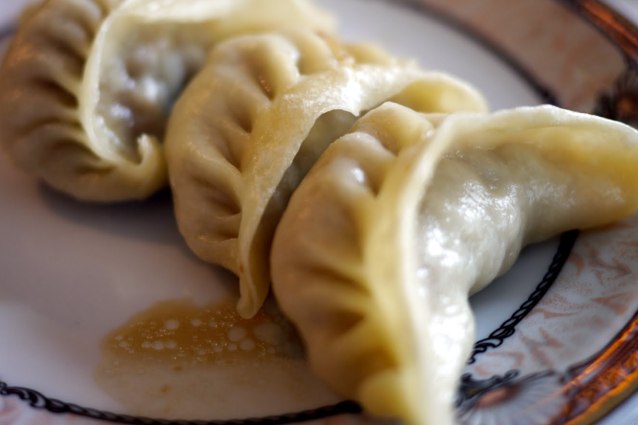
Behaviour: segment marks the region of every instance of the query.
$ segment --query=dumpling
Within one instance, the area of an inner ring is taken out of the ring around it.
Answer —
[[[359,114],[389,99],[429,112],[483,111],[487,108],[481,95],[468,85],[444,74],[420,71],[413,66],[392,58],[371,45],[349,45],[309,30],[297,30],[285,32],[237,37],[218,45],[212,53],[208,63],[185,90],[176,104],[170,119],[166,139],[166,153],[177,219],[181,233],[192,250],[202,259],[228,268],[239,276],[240,284],[239,314],[248,318],[256,313],[267,295],[270,284],[268,257],[274,229],[292,191],[328,144],[346,132]]]
[[[277,229],[272,248],[273,291],[285,314],[296,324],[306,344],[311,368],[343,396],[357,400],[372,414],[399,418],[409,424],[444,425],[455,423],[453,405],[461,373],[474,340],[474,320],[468,304],[469,294],[482,288],[510,267],[524,245],[573,228],[585,229],[610,223],[638,210],[638,132],[622,124],[549,106],[527,107],[488,114],[461,114],[426,116],[389,102],[361,118],[351,131],[328,148],[295,191]]]
[[[123,0],[49,0],[25,15],[0,69],[0,131],[2,145],[20,167],[44,180],[50,186],[79,199],[104,202],[145,198],[167,184],[166,166],[161,145],[166,121],[174,99],[194,72],[205,62],[207,50],[216,42],[240,33],[298,26],[331,32],[335,24],[330,17],[304,0]]]
[[[117,0],[111,1],[92,1],[50,0],[32,9],[28,9],[0,69],[0,136],[2,145],[20,167],[43,178],[62,190],[69,186],[80,186],[91,185],[87,180],[101,179],[100,175],[112,173],[108,160],[104,161],[88,142],[80,121],[79,92],[84,66],[95,36],[107,15],[121,2]],[[149,169],[159,161],[148,154],[146,159]],[[123,178],[117,174],[112,179]]]

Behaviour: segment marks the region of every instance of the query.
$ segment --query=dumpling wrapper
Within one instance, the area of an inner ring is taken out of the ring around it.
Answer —
[[[511,267],[523,246],[574,228],[584,229],[611,223],[638,210],[638,133],[628,126],[593,116],[566,111],[551,106],[527,107],[488,114],[457,114],[428,117],[389,102],[361,118],[352,131],[331,145],[295,191],[278,227],[272,249],[273,291],[285,314],[295,323],[306,344],[312,369],[343,396],[357,400],[372,414],[399,418],[413,425],[448,425],[455,422],[453,406],[462,371],[474,341],[474,319],[468,303],[468,297]]]
[[[480,94],[466,84],[444,74],[420,71],[413,66],[392,58],[374,46],[343,44],[337,40],[309,31],[298,30],[275,34],[252,35],[235,38],[215,47],[208,63],[183,92],[172,113],[166,136],[166,152],[178,226],[189,247],[202,259],[225,267],[239,276],[240,292],[238,311],[243,317],[251,317],[257,312],[267,295],[270,287],[269,256],[272,235],[290,194],[327,145],[348,130],[359,114],[391,98],[421,111],[437,112],[468,111],[485,111],[486,105]]]
[[[18,165],[55,188],[82,200],[107,202],[146,198],[167,184],[166,166],[161,145],[166,120],[174,99],[187,81],[205,61],[208,49],[216,42],[239,33],[300,26],[330,32],[335,25],[330,17],[304,0],[62,0],[49,0],[25,14],[0,70],[0,142]]]

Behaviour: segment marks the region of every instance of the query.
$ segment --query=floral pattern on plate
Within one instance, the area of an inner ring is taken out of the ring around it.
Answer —
[[[522,424],[567,423],[576,424],[596,420],[638,386],[638,358],[634,336],[638,330],[635,313],[638,309],[638,292],[634,288],[638,267],[638,218],[632,218],[612,227],[579,235],[572,250],[570,242],[558,251],[570,256],[556,259],[560,264],[567,259],[555,282],[545,282],[541,294],[530,302],[533,292],[525,294],[522,305],[505,305],[515,317],[515,323],[491,345],[478,343],[474,362],[468,365],[459,396],[459,420],[465,424],[509,424],[515,419]],[[344,22],[358,18],[359,34],[368,35],[368,18],[384,19],[373,7],[381,4],[408,16],[415,10],[423,21],[434,19],[476,43],[472,48],[484,56],[495,57],[535,93],[540,101],[550,101],[575,110],[592,111],[628,122],[635,122],[636,105],[634,101],[636,78],[627,64],[635,59],[624,56],[615,33],[606,37],[586,20],[602,25],[616,22],[617,17],[605,9],[603,19],[582,8],[588,1],[518,0],[468,0],[453,2],[442,0],[376,0],[373,5],[364,0],[344,1]],[[85,425],[106,421],[145,424],[188,423],[111,413],[108,408],[95,409],[82,407],[67,397],[64,402],[38,391],[17,387],[24,382],[0,384],[0,425],[22,424]],[[307,414],[279,417],[281,422],[308,420],[332,413],[342,414],[309,422],[318,425],[345,425],[384,422],[360,416],[356,404],[347,402]],[[25,0],[0,5],[6,31],[20,5],[34,2]],[[33,191],[25,195],[52,205],[54,196],[30,187]],[[413,31],[401,22],[389,22],[390,27]],[[499,81],[487,88],[493,93],[499,93]],[[2,368],[13,366],[0,363],[0,382],[4,377]],[[64,204],[64,209],[73,210],[76,206]],[[520,100],[514,97],[507,100],[515,103]],[[485,311],[478,311],[478,315],[490,315]],[[347,12],[349,6],[358,13]]]

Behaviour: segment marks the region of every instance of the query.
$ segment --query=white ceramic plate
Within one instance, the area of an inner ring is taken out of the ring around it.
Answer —
[[[89,423],[96,419],[143,424],[272,416],[311,410],[308,419],[358,408],[351,403],[337,404],[340,400],[310,375],[296,345],[286,346],[286,355],[254,356],[254,342],[267,349],[287,327],[279,325],[277,313],[267,312],[256,321],[242,322],[231,313],[217,314],[210,309],[228,309],[228,300],[236,295],[233,276],[200,262],[191,255],[177,232],[168,192],[142,203],[113,206],[84,205],[53,192],[14,168],[4,156],[0,156],[0,271],[0,424]],[[610,228],[578,235],[572,233],[527,249],[510,272],[472,300],[478,322],[474,361],[468,365],[459,399],[459,413],[463,423],[583,423],[597,418],[629,393],[635,382],[630,343],[638,301],[635,285],[638,263],[638,220],[630,219]],[[625,71],[621,52],[576,14],[551,1],[502,2],[487,0],[449,4],[442,1],[322,0],[317,2],[338,15],[345,38],[376,41],[398,55],[416,58],[423,66],[447,71],[471,82],[485,94],[494,109],[552,101],[573,109],[602,111],[613,116],[619,78]],[[185,361],[191,353],[178,354],[179,338],[190,338],[206,327],[229,352],[215,360]],[[0,28],[12,29],[17,12],[28,0],[0,3]],[[144,344],[151,354],[146,357],[126,356],[127,341]],[[338,422],[367,420],[356,415],[339,415]],[[303,415],[278,420],[302,420]],[[312,412],[323,405],[333,408]]]

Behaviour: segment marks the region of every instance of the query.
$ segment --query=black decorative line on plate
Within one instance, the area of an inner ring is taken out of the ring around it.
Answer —
[[[638,374],[638,313],[637,311],[616,335],[602,348],[582,361],[559,369],[548,369],[521,376],[521,370],[511,370],[502,375],[497,375],[484,379],[475,379],[470,373],[462,376],[456,402],[456,411],[460,424],[494,423],[503,424],[518,423],[519,412],[516,408],[500,410],[500,406],[518,401],[528,416],[536,418],[536,423],[559,425],[579,423],[584,419],[601,417],[632,393],[632,381],[635,385]]]
[[[508,384],[518,377],[520,375],[520,371],[516,370],[511,370],[502,375],[496,375],[490,378],[482,379],[475,379],[471,374],[467,373],[462,376],[461,379],[456,405],[457,409],[461,408],[468,404],[472,404],[483,395],[488,392]]]
[[[33,408],[59,414],[71,414],[92,419],[108,421],[114,423],[134,425],[271,425],[288,424],[320,419],[343,414],[357,414],[363,411],[357,403],[350,401],[345,401],[332,405],[298,412],[255,418],[223,420],[174,420],[149,418],[118,414],[85,407],[49,398],[37,391],[21,387],[12,387],[5,383],[0,381],[0,396],[16,396],[29,404]]]
[[[468,425],[475,425],[479,423],[506,425],[519,423],[556,425],[568,422],[559,421],[564,415],[563,408],[566,400],[562,393],[565,387],[561,383],[562,373],[552,370],[541,371],[522,376],[519,370],[511,370],[504,375],[482,380],[474,380],[468,375],[462,376],[461,391],[456,406],[457,420],[459,424]],[[521,409],[524,413],[525,419],[521,419]]]
[[[37,391],[21,387],[11,387],[0,380],[0,396],[16,396],[34,408],[60,414],[71,414],[88,418],[132,425],[273,425],[305,422],[343,414],[357,414],[362,412],[360,405],[353,401],[344,401],[337,404],[299,412],[266,417],[229,420],[198,421],[157,419],[118,414],[85,407],[50,398]],[[559,275],[577,239],[579,231],[570,231],[562,235],[556,252],[542,280],[527,300],[517,309],[515,313],[487,338],[479,341],[475,344],[470,363],[475,361],[478,355],[498,346],[515,333],[516,327],[543,297]],[[519,375],[517,371],[509,371],[505,375],[483,380],[474,379],[469,373],[463,376],[457,403],[464,405],[492,389],[510,382]]]
[[[573,230],[562,235],[556,252],[545,275],[534,291],[529,297],[514,313],[486,338],[480,340],[475,343],[468,365],[474,363],[479,355],[489,350],[500,346],[508,338],[514,334],[518,325],[523,319],[538,303],[544,296],[556,280],[569,256],[578,236],[579,231]]]
[[[272,425],[297,423],[345,414],[358,414],[362,412],[360,405],[352,401],[345,401],[332,405],[294,413],[256,418],[205,421],[156,419],[114,413],[85,407],[48,397],[38,391],[21,387],[12,387],[0,380],[0,397],[16,396],[33,408],[59,414],[70,414],[87,418],[131,425]],[[558,98],[527,69],[511,55],[494,43],[461,21],[416,0],[377,0],[401,6],[433,18],[472,40],[496,57],[521,77],[537,94],[546,103],[559,105]],[[514,328],[522,319],[538,302],[547,291],[558,275],[575,241],[577,232],[569,232],[563,236],[557,252],[543,280],[529,298],[512,317],[520,319],[508,320],[489,336],[500,345],[508,337],[514,333]],[[469,394],[478,389],[486,390],[501,385],[517,376],[515,372],[509,372],[502,377],[485,380],[475,380],[469,375],[464,376],[465,388]],[[475,347],[472,361],[479,352],[484,352],[491,347],[490,342],[481,339]],[[0,42],[13,35],[15,27],[11,25],[0,29]]]

